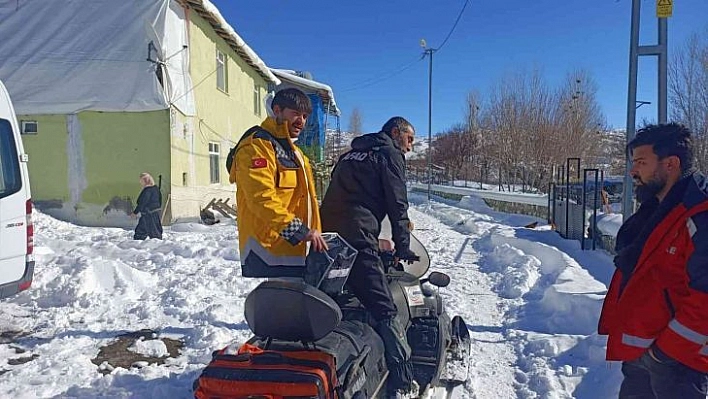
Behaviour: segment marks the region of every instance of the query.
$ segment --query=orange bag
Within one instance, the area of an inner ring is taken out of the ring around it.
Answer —
[[[203,371],[195,383],[195,398],[200,399],[286,399],[290,398],[307,399],[338,399],[336,370],[334,358],[330,354],[315,350],[287,351],[278,351],[264,350],[251,344],[244,344],[236,355],[226,354],[225,348],[215,353],[212,360]]]

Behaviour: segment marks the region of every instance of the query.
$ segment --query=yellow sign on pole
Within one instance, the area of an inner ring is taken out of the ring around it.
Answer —
[[[673,6],[673,0],[657,0],[657,17],[660,18],[667,18],[672,16]]]

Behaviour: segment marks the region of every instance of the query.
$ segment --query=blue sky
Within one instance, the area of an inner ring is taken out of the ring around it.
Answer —
[[[310,1],[260,0],[254,1],[212,0],[227,20],[247,43],[270,67],[310,71],[314,79],[332,86],[338,106],[342,109],[341,127],[347,129],[351,111],[357,107],[362,115],[364,132],[378,131],[387,118],[396,115],[404,116],[415,125],[418,137],[426,137],[428,129],[428,60],[418,61],[423,51],[418,42],[424,37],[430,47],[438,48],[448,34],[464,4],[465,0]],[[474,89],[484,96],[504,76],[521,71],[541,70],[550,86],[557,87],[569,71],[585,68],[592,75],[598,87],[598,100],[610,126],[625,128],[626,116],[631,0],[470,0],[454,32],[442,49],[435,53],[433,64],[433,105],[432,130],[434,134],[463,120],[466,95]],[[708,0],[679,0],[674,5],[674,15],[669,20],[669,52],[684,44],[690,34],[708,30]],[[638,109],[637,119],[656,119],[656,58],[640,57],[638,99],[653,102]],[[654,0],[643,0],[640,44],[657,44],[657,33]]]

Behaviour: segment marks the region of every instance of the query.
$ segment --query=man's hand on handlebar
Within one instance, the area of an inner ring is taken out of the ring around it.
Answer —
[[[411,264],[415,262],[420,260],[420,257],[414,253],[414,252],[409,249],[401,251],[397,251],[394,255],[395,258],[401,261],[403,261],[409,264]]]

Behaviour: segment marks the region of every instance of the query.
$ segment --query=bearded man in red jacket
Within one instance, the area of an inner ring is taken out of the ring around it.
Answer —
[[[608,335],[607,360],[621,360],[623,377],[619,398],[706,398],[708,386],[708,182],[705,176],[694,169],[691,132],[680,124],[649,125],[640,130],[627,147],[632,160],[631,174],[635,181],[637,198],[641,203],[639,210],[624,222],[618,233],[614,263],[617,268],[605,299],[598,329],[600,334]]]

